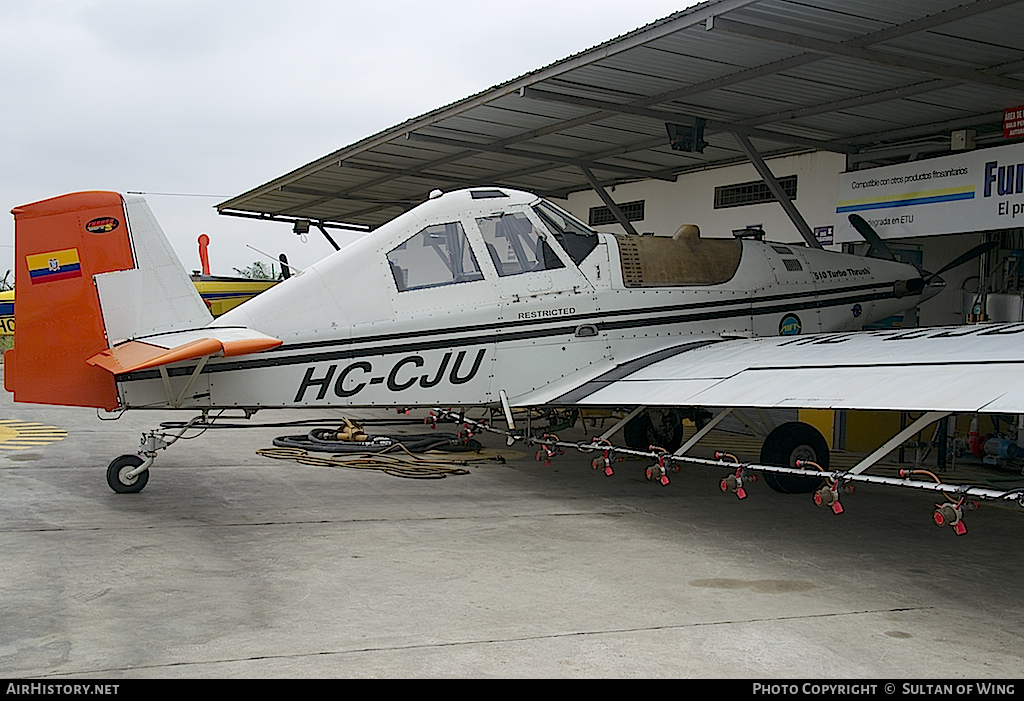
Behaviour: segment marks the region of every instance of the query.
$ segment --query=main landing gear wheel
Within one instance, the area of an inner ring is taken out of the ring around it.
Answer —
[[[629,448],[640,451],[648,451],[651,445],[663,448],[670,453],[674,453],[681,445],[683,437],[682,412],[674,408],[658,409],[646,410],[629,421],[623,429],[623,437],[626,444]]]
[[[127,454],[114,459],[109,465],[107,471],[107,478],[108,484],[112,490],[118,493],[134,493],[139,492],[147,485],[149,474],[149,469],[130,479],[125,475],[143,464],[143,459],[133,454]]]
[[[789,422],[779,426],[770,433],[762,445],[760,456],[761,463],[765,465],[789,467],[795,467],[797,459],[814,462],[827,470],[829,466],[829,453],[827,444],[824,438],[814,427],[802,422]],[[774,490],[781,493],[801,494],[814,492],[824,482],[820,478],[765,472],[763,476],[766,483]],[[817,472],[812,466],[810,470]]]

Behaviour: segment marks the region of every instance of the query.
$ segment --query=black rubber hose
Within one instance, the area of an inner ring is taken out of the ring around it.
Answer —
[[[273,440],[274,445],[280,447],[298,448],[308,451],[338,453],[374,453],[392,449],[397,445],[402,445],[406,450],[416,453],[434,450],[442,450],[446,452],[479,452],[483,446],[477,441],[472,439],[465,441],[455,434],[439,433],[408,435],[370,435],[368,441],[359,442],[331,440],[321,437],[327,434],[337,434],[337,429],[314,429],[305,435],[281,436]]]

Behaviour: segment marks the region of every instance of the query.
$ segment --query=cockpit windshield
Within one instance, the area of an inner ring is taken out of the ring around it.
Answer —
[[[506,213],[477,219],[477,223],[497,272],[502,277],[530,272],[561,268],[565,265],[558,257],[544,239],[546,234],[537,228],[525,213]]]
[[[598,237],[596,233],[574,217],[549,202],[544,199],[532,208],[549,229],[559,243],[578,266],[598,244]]]

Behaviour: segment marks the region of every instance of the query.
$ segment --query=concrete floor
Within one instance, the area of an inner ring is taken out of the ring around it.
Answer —
[[[212,431],[161,453],[142,494],[116,495],[105,485],[105,467],[113,457],[136,449],[139,433],[176,413],[134,413],[104,424],[89,410],[19,405],[1,393],[0,417],[65,428],[66,439],[19,450],[0,450],[0,677],[53,678],[254,677],[584,677],[1017,679],[1024,677],[1023,610],[1019,590],[1024,577],[1024,516],[1019,510],[991,507],[968,514],[966,537],[932,526],[929,494],[865,487],[845,499],[846,513],[838,517],[813,505],[809,496],[779,495],[758,483],[744,502],[718,491],[719,471],[699,467],[675,476],[666,488],[643,479],[644,462],[621,463],[612,479],[590,469],[590,455],[567,453],[546,467],[525,447],[506,449],[499,436],[483,440],[509,462],[473,468],[470,475],[427,481],[271,460],[254,453],[285,430]],[[299,413],[267,412],[258,421],[297,419]]]

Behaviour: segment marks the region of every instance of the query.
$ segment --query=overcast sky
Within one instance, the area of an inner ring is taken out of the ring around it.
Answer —
[[[285,251],[295,266],[306,267],[333,250],[318,233],[303,243],[285,226],[216,215],[213,205],[372,134],[585,49],[692,5],[689,0],[520,0],[506,3],[452,0],[408,1],[244,0],[33,0],[0,2],[0,82],[4,103],[0,118],[0,192],[5,213],[0,231],[0,275],[13,265],[13,207],[73,191],[98,189],[149,192],[147,199],[187,269],[199,268],[196,239],[201,232],[209,233],[212,273],[228,274],[261,258],[246,243],[275,255]]]

